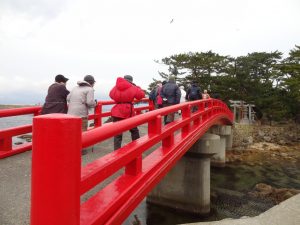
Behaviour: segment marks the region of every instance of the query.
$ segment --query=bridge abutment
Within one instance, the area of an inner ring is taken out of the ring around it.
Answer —
[[[180,160],[164,178],[151,192],[147,197],[147,202],[169,207],[177,210],[200,215],[205,215],[210,213],[210,171],[211,157],[219,151],[221,141],[220,140],[220,136],[213,134],[207,133],[202,136]]]
[[[211,127],[209,131],[210,133],[215,134],[220,136],[220,147],[218,148],[218,152],[214,155],[213,156],[211,160],[212,166],[219,167],[224,167],[226,162],[226,150],[231,150],[232,148],[232,127],[230,126],[224,126],[216,125],[212,127]]]

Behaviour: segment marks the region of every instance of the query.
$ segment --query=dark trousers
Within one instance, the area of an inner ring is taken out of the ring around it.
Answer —
[[[122,140],[122,133],[117,135],[114,138],[114,150],[116,150],[120,148],[121,148]],[[132,141],[138,139],[140,137],[138,128],[136,127],[131,129],[130,129]],[[123,120],[125,118],[113,117],[112,118],[113,122],[115,122]]]
[[[173,122],[175,117],[175,113],[169,113],[168,115],[164,116],[164,124],[167,125],[169,123]],[[171,106],[175,104],[165,103],[163,107]]]

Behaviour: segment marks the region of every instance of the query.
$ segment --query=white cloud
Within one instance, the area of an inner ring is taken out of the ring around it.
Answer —
[[[0,6],[1,11],[7,10],[12,11],[18,14],[25,14],[32,15],[32,17],[54,17],[62,11],[65,7],[68,4],[69,0],[63,0],[65,1],[57,0],[25,0],[27,1],[21,0],[1,0],[0,5]]]
[[[87,74],[92,74],[97,78],[96,93],[100,96],[107,96],[108,92],[114,83],[116,77],[126,74],[132,74],[136,83],[146,89],[152,78],[159,78],[157,71],[163,68],[159,65],[154,63],[153,59],[159,59],[174,54],[191,51],[206,51],[211,50],[218,53],[235,56],[246,54],[255,51],[273,51],[278,50],[287,53],[300,39],[300,17],[299,12],[300,2],[296,0],[268,0],[264,1],[256,0],[230,0],[226,1],[212,0],[188,0],[184,1],[174,0],[150,0],[146,1],[134,0],[114,0],[106,1],[90,0],[64,1],[32,0],[28,1],[16,0],[1,0],[0,5],[0,95],[4,95],[8,90],[31,90],[42,95],[53,80],[55,75],[60,73],[69,77],[68,88],[75,86],[77,81]],[[22,82],[15,77],[26,77]],[[11,80],[18,83],[12,85]]]

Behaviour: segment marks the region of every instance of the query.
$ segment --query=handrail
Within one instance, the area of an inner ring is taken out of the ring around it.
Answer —
[[[11,156],[15,154],[22,153],[22,152],[31,150],[32,146],[31,142],[15,146],[13,146],[12,139],[15,136],[24,134],[32,132],[32,125],[24,125],[24,130],[19,127],[9,128],[0,130],[0,159]],[[30,107],[26,107],[9,109],[0,109],[0,118],[16,116],[27,115],[31,114],[34,116],[40,115],[41,110],[42,106],[34,106]],[[117,104],[113,101],[99,101],[94,110],[94,114],[90,114],[88,118],[90,120],[94,120],[94,127],[102,126],[102,120],[103,118],[111,116],[111,111],[103,112],[103,106]],[[154,106],[152,101],[146,98],[139,100],[135,100],[134,103],[141,103],[143,102],[148,104],[142,107],[134,107],[134,111],[138,116],[144,110],[153,110]]]
[[[76,118],[71,117],[45,116],[34,118],[34,130],[43,127],[47,127],[47,133],[58,126],[64,126],[59,133],[51,138],[55,140],[62,136],[73,138],[73,142],[68,141],[45,142],[47,136],[35,131],[34,136],[36,141],[33,152],[32,197],[31,225],[44,224],[70,225],[75,224],[87,225],[94,224],[120,224],[149,192],[184,154],[213,124],[232,124],[233,115],[224,102],[212,99],[184,103],[156,110],[127,119],[90,130],[84,133],[79,138],[80,123],[77,127],[63,128],[70,124],[75,127]],[[148,124],[148,133],[140,138],[88,164],[79,170],[77,165],[80,164],[80,148],[87,147],[111,138],[120,133],[142,124]],[[125,172],[85,202],[80,205],[80,196],[118,171],[125,167]],[[182,114],[178,119],[162,127],[162,117],[170,113],[176,112],[182,110]],[[142,158],[143,153],[160,142],[162,144],[147,156]],[[191,113],[191,107],[198,106],[198,111]],[[61,172],[64,168],[71,166],[75,169]],[[59,202],[65,207],[52,207]],[[60,150],[64,148],[65,154],[61,154]],[[72,185],[71,191],[67,184]],[[52,120],[51,126],[46,126]],[[64,218],[63,221],[57,218]]]
[[[19,108],[5,109],[1,109],[0,112],[0,118],[5,117],[17,116],[22,115],[29,115],[27,114],[39,115],[42,107],[40,106],[34,106],[32,107],[25,107]]]

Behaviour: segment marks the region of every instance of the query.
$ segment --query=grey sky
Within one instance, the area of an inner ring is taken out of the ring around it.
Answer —
[[[131,74],[134,78],[134,82],[146,89],[152,78],[159,78],[157,71],[167,69],[155,63],[153,59],[158,59],[178,53],[193,51],[206,51],[210,50],[225,55],[237,56],[256,51],[273,51],[278,50],[286,54],[295,44],[299,44],[300,36],[300,1],[296,0],[197,0],[108,0],[104,1],[94,0],[0,0],[0,103],[32,103],[43,102],[48,87],[53,81],[55,75],[61,73],[70,79],[67,85],[67,89],[72,89],[85,74],[93,74],[97,81],[95,88],[97,98],[107,98],[110,88],[114,85],[116,77]]]

